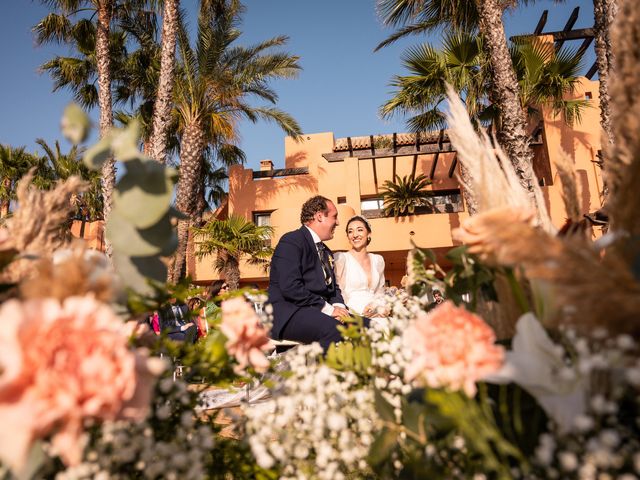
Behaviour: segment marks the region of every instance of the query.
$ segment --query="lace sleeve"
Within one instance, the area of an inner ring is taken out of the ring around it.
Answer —
[[[385,275],[384,277],[385,263],[384,258],[380,255],[375,255],[375,267],[379,275],[379,278],[375,290],[375,294],[382,293],[385,285]]]
[[[346,281],[346,272],[345,265],[346,261],[345,254],[341,252],[336,252],[334,255],[334,260],[335,264],[334,268],[337,282],[344,296],[344,293]]]

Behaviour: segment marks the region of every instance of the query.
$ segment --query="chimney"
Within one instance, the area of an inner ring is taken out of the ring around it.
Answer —
[[[270,159],[260,160],[260,171],[269,171],[273,170],[273,163]]]

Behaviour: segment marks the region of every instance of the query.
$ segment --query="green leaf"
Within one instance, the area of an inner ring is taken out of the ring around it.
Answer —
[[[149,279],[163,282],[166,280],[167,270],[163,262],[157,256],[141,257],[131,257],[121,253],[116,250],[113,255],[114,266],[124,284],[133,290],[143,295],[150,295],[155,292],[149,283]]]
[[[121,215],[138,228],[149,228],[161,219],[169,210],[173,194],[173,181],[171,172],[158,162],[151,160],[134,160],[127,163],[127,171],[117,184],[113,194],[114,204],[114,209],[118,209]]]
[[[367,460],[369,464],[374,468],[384,462],[389,457],[397,442],[397,435],[394,431],[384,427],[374,441],[371,446]]]
[[[376,410],[378,414],[382,420],[395,423],[396,419],[394,411],[394,407],[383,397],[380,391],[376,389],[374,393],[374,402]]]
[[[85,141],[88,135],[90,128],[90,122],[89,118],[82,108],[75,103],[71,103],[65,108],[61,122],[61,130],[64,137],[75,145],[79,144]]]
[[[177,246],[177,236],[171,223],[171,213],[169,210],[157,223],[146,229],[138,229],[126,218],[120,214],[121,208],[112,210],[106,225],[106,233],[107,237],[117,251],[133,256],[141,256],[158,255],[167,256],[171,254]]]
[[[138,120],[133,120],[125,129],[116,129],[112,130],[112,139],[111,148],[117,160],[125,162],[143,157],[143,155],[138,148],[138,144],[140,136],[140,128]]]
[[[93,170],[100,170],[102,166],[111,156],[111,138],[109,134],[106,134],[99,142],[87,149],[84,155],[83,160],[87,167]]]

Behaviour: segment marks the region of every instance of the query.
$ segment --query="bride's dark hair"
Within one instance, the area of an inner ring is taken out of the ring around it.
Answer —
[[[352,217],[348,220],[345,228],[345,232],[348,233],[349,226],[352,222],[357,221],[358,221],[364,224],[366,229],[369,235],[370,234],[371,234],[372,230],[370,225],[368,221],[363,217],[358,215]],[[368,235],[367,238],[367,245],[369,245],[371,241],[371,237],[372,236]]]

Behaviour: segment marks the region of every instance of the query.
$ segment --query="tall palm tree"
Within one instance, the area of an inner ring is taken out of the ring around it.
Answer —
[[[603,131],[605,134],[605,139],[608,144],[613,144],[614,140],[611,125],[611,115],[609,89],[609,80],[613,65],[614,59],[610,31],[618,9],[617,0],[593,0],[594,10],[595,50],[599,76],[599,97],[601,124]]]
[[[410,75],[395,76],[391,85],[397,89],[394,95],[380,109],[381,116],[388,118],[396,114],[411,115],[406,122],[411,131],[416,132],[445,128],[445,117],[443,108],[446,102],[446,85],[450,84],[457,91],[467,107],[471,119],[476,122],[480,122],[483,113],[489,105],[488,98],[489,73],[480,36],[464,32],[450,32],[443,38],[441,50],[426,43],[408,49],[403,58],[403,64]]]
[[[407,122],[410,129],[415,132],[445,128],[446,85],[451,84],[467,107],[470,118],[476,123],[501,120],[490,103],[491,79],[481,36],[462,32],[452,32],[445,35],[441,49],[425,44],[408,49],[403,62],[411,75],[395,77],[392,83],[397,89],[395,95],[382,106],[380,111],[384,118],[398,113],[411,115]],[[590,105],[584,100],[565,99],[566,95],[572,92],[579,79],[579,73],[582,67],[582,56],[573,50],[564,48],[557,52],[552,44],[522,40],[511,45],[511,54],[520,89],[520,106],[528,117],[540,114],[539,107],[550,106],[556,114],[562,114],[567,123],[572,124],[574,120],[580,120],[582,110]]]
[[[176,196],[176,208],[192,218],[197,214],[198,188],[208,146],[215,146],[233,143],[237,137],[237,122],[243,118],[254,122],[260,119],[274,121],[289,135],[298,136],[301,131],[296,121],[289,115],[274,107],[256,107],[249,103],[253,97],[273,104],[277,103],[277,94],[268,86],[271,79],[295,77],[299,70],[298,57],[283,53],[267,53],[270,49],[284,45],[288,39],[282,36],[273,38],[254,46],[244,47],[235,44],[241,34],[239,28],[243,8],[238,0],[202,0],[200,9],[195,49],[191,47],[187,33],[181,27],[178,39],[182,64],[181,72],[176,81],[176,108],[181,122],[180,173]],[[181,277],[184,266],[190,220],[179,220],[178,225],[178,247],[168,279],[175,281]]]
[[[160,70],[156,99],[154,107],[153,128],[151,138],[151,156],[162,163],[166,163],[167,147],[167,140],[171,124],[171,115],[173,107],[173,91],[175,74],[176,52],[176,46],[179,16],[180,0],[165,0],[164,2]]]
[[[533,167],[533,153],[528,144],[526,129],[526,118],[520,106],[517,80],[509,52],[502,17],[505,6],[513,3],[499,0],[425,0],[377,0],[378,9],[385,24],[403,27],[395,36],[395,40],[405,35],[429,31],[446,25],[468,31],[478,30],[482,34],[492,78],[491,100],[499,110],[502,121],[498,137],[511,161],[523,187],[533,193],[536,183]],[[532,202],[537,202],[532,193]]]
[[[63,42],[67,43],[73,39],[72,34],[77,31],[79,25],[87,31],[91,31],[87,22],[83,17],[87,11],[94,11],[91,19],[95,18],[94,40],[95,66],[98,86],[97,97],[99,109],[99,127],[100,137],[104,137],[109,131],[113,124],[112,96],[111,51],[110,38],[111,24],[118,5],[117,0],[41,0],[41,2],[54,10],[35,27],[37,43]],[[111,207],[111,201],[116,175],[115,161],[111,158],[104,163],[102,170],[102,190],[104,205],[104,219],[108,218]],[[111,250],[107,245],[107,254]],[[93,26],[92,20],[87,21]],[[76,23],[72,21],[79,18]]]
[[[267,267],[274,250],[267,244],[268,240],[273,233],[272,226],[258,226],[242,217],[233,215],[225,220],[212,220],[203,227],[194,229],[194,236],[196,244],[196,256],[200,258],[210,255],[216,255],[215,265],[216,269],[223,274],[230,289],[237,289],[240,281],[240,261],[243,257],[247,257],[249,263]]]

